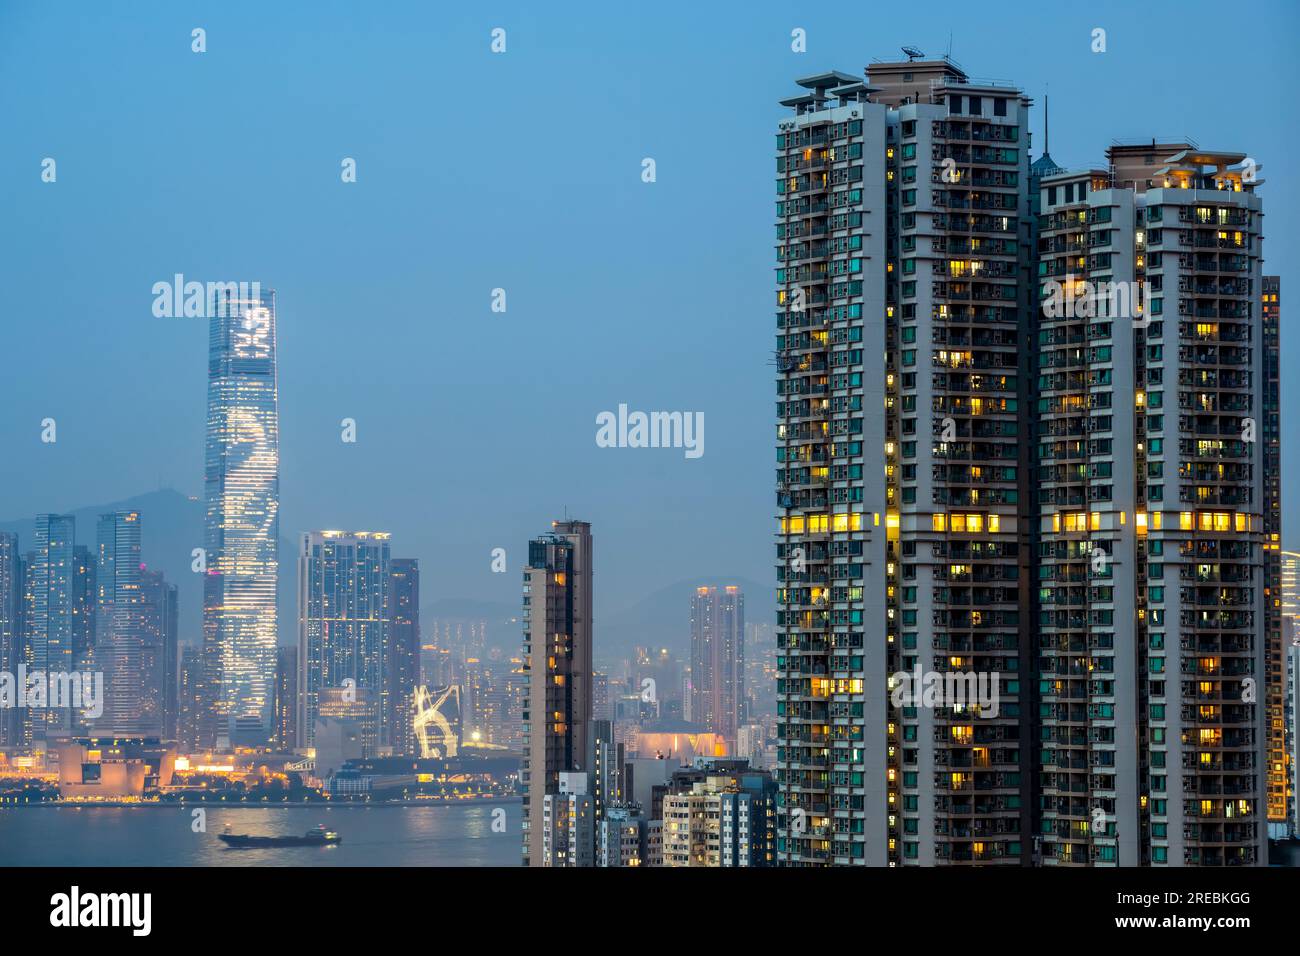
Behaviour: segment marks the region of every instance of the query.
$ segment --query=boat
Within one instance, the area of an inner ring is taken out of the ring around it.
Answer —
[[[341,838],[337,832],[328,829],[323,825],[319,825],[302,836],[266,836],[229,833],[229,826],[218,837],[228,846],[234,848],[253,848],[307,846],[327,846],[341,843]]]

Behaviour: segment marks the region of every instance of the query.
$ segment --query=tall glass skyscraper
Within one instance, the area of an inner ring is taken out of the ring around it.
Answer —
[[[205,455],[205,550],[203,680],[204,719],[200,734],[204,745],[263,742],[269,737],[275,664],[279,462],[275,302],[274,292],[256,287],[249,296],[228,290],[211,304],[208,382],[208,412]]]
[[[107,692],[103,717],[99,729],[118,734],[139,733],[145,731],[143,710],[146,684],[142,663],[144,624],[141,585],[141,523],[139,511],[118,511],[100,515],[97,528],[97,574],[96,643],[97,657],[106,669]]]
[[[390,567],[390,535],[385,532],[304,532],[299,557],[299,739],[302,746],[313,747],[318,716],[357,720],[367,755],[375,755],[387,740],[385,722],[388,700],[385,657]]]
[[[388,719],[389,740],[396,756],[418,753],[414,730],[414,693],[420,679],[419,600],[419,568],[417,559],[395,558],[390,561],[385,659],[387,671]]]
[[[73,668],[73,626],[72,607],[75,518],[71,515],[42,514],[37,516],[35,524],[35,546],[27,561],[23,658],[29,673],[59,674],[71,672]],[[33,738],[39,741],[67,735],[72,731],[71,709],[46,707],[29,709]]]
[[[0,531],[0,671],[16,674],[22,658],[21,603],[23,572],[20,558],[18,535]],[[0,748],[18,744],[18,724],[16,707],[0,709]]]

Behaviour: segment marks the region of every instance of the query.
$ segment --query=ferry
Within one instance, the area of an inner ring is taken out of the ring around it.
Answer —
[[[299,846],[327,846],[341,843],[341,838],[337,832],[328,829],[322,824],[300,836],[263,836],[231,833],[229,826],[218,837],[228,846],[234,848],[253,848]]]

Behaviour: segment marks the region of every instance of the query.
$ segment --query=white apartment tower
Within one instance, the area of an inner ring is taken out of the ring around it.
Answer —
[[[1032,837],[1031,711],[1021,705],[1029,666],[1029,481],[1028,97],[1012,86],[976,83],[947,59],[870,64],[865,79],[833,72],[798,80],[805,92],[781,103],[793,110],[777,132],[777,547],[780,606],[778,613],[778,860],[781,865],[922,865],[1029,863]],[[919,672],[952,684],[960,675],[982,674],[997,687],[997,706],[893,698],[898,672]]]

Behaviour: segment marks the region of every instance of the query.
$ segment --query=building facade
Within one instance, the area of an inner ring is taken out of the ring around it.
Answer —
[[[529,541],[528,563],[523,572],[523,665],[526,701],[522,722],[524,736],[520,778],[524,788],[523,865],[545,865],[544,844],[556,815],[547,816],[548,797],[559,793],[561,774],[586,773],[592,730],[592,540],[589,522],[554,521],[551,534]]]
[[[1112,145],[1107,168],[1045,176],[1039,247],[1043,310],[1039,363],[1041,713],[1043,717],[1043,862],[1067,865],[1247,865],[1264,863],[1268,620],[1265,524],[1265,372],[1268,347],[1259,311],[1262,207],[1239,167],[1245,154],[1208,153],[1185,143]]]
[[[280,752],[293,752],[298,746],[298,680],[299,674],[298,647],[277,647],[277,665],[275,686],[273,735],[271,742]]]
[[[205,457],[205,558],[203,628],[204,675],[202,693],[206,704],[201,735],[206,746],[265,742],[270,733],[277,627],[276,605],[279,491],[279,457],[276,307],[274,291],[260,291],[244,299],[228,293],[211,303]]]
[[[0,672],[17,675],[19,664],[23,662],[22,643],[23,569],[17,533],[0,532]],[[8,748],[20,746],[20,723],[16,699],[0,710],[0,747]]]
[[[142,596],[141,661],[143,696],[141,709],[143,732],[174,742],[179,734],[178,640],[179,612],[177,587],[166,580],[162,572],[141,567],[140,584]]]
[[[1030,858],[1032,778],[1022,765],[1031,732],[1021,698],[1029,651],[1019,637],[1029,612],[1027,535],[1029,530],[1027,205],[1029,100],[1015,87],[977,84],[946,60],[870,64],[866,79],[832,72],[803,79],[777,134],[778,610],[776,771],[781,790],[779,858],[784,865],[1022,863]],[[982,673],[997,679],[998,708],[892,705],[897,673]]]
[[[361,721],[366,756],[377,756],[386,742],[387,691],[385,653],[390,573],[390,533],[321,531],[303,533],[299,556],[299,734],[302,747],[313,747],[315,723],[320,714]]]
[[[144,598],[141,586],[141,518],[138,511],[119,511],[100,515],[97,525],[97,563],[96,652],[105,672],[107,691],[104,713],[97,725],[98,732],[131,736],[158,735],[161,730],[160,714],[146,712],[148,679],[144,665]]]
[[[742,590],[735,586],[698,588],[692,598],[691,615],[691,697],[690,720],[704,729],[722,735],[734,752],[745,699],[744,598]]]
[[[414,702],[415,688],[420,683],[419,566],[417,559],[391,559],[388,593],[387,670],[389,715],[388,719],[389,735],[394,755],[415,755],[418,751],[414,730]]]
[[[1261,279],[1260,302],[1265,369],[1263,402],[1258,439],[1263,445],[1266,618],[1266,691],[1268,750],[1267,814],[1271,834],[1284,838],[1290,831],[1294,750],[1288,744],[1288,641],[1283,632],[1281,534],[1282,528],[1280,343],[1280,277],[1264,275]]]
[[[805,78],[777,132],[778,606],[777,697],[778,857],[783,864],[1258,865],[1265,862],[1266,817],[1285,815],[1288,768],[1281,620],[1283,570],[1271,562],[1278,542],[1276,324],[1262,316],[1262,209],[1250,160],[1177,142],[1112,146],[1106,166],[1068,172],[1044,156],[1029,169],[1028,98],[1014,87],[976,83],[946,59],[870,64],[865,81],[835,72]],[[961,692],[968,679],[988,679],[989,694]]]
[[[41,514],[36,517],[33,549],[25,561],[22,660],[29,672],[68,673],[74,669],[74,619],[72,611],[74,589],[74,555],[75,519],[70,515]],[[18,717],[25,726],[20,732],[25,745],[70,735],[73,729],[74,719],[70,708],[38,707],[28,709]]]

